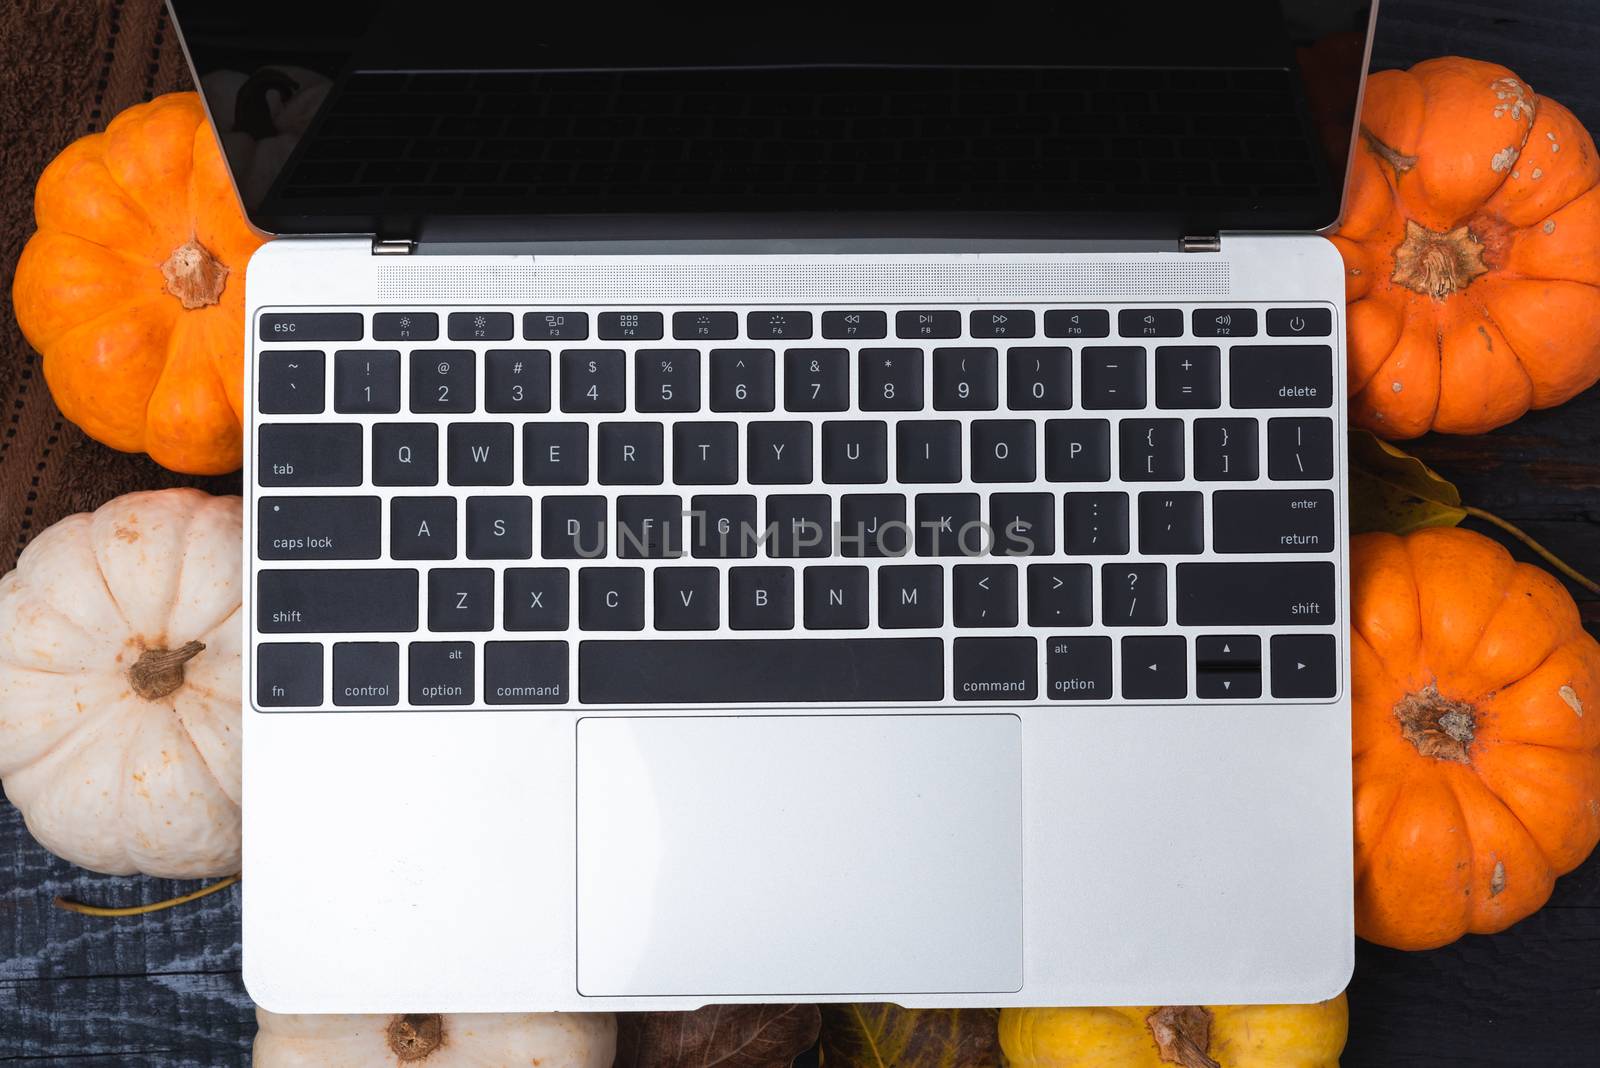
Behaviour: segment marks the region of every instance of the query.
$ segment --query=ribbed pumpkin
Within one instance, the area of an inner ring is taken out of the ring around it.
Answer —
[[[241,737],[241,500],[182,488],[127,494],[91,513],[69,516],[40,533],[22,552],[15,570],[0,579],[0,772],[7,795],[43,847],[71,862],[100,872],[190,878],[237,873],[240,861]]]
[[[169,469],[199,474],[228,472],[240,466],[244,324],[244,267],[262,239],[245,223],[217,145],[195,93],[175,93],[130,108],[113,119],[104,132],[79,138],[54,159],[36,183],[35,210],[37,229],[20,257],[13,289],[16,318],[27,340],[42,354],[45,379],[62,413],[91,437],[121,451],[144,452]]]
[[[1430,431],[1475,435],[1515,420],[1529,410],[1561,404],[1600,379],[1600,165],[1592,138],[1564,106],[1538,95],[1513,72],[1496,64],[1451,57],[1372,75],[1368,82],[1345,219],[1334,240],[1345,259],[1348,303],[1351,422],[1394,440]]]
[[[1430,528],[1407,535],[1367,534],[1352,539],[1353,736],[1355,811],[1356,929],[1363,938],[1403,950],[1445,945],[1467,932],[1498,932],[1534,912],[1549,899],[1555,877],[1579,866],[1600,840],[1600,645],[1582,629],[1575,603],[1559,582],[1537,567],[1517,562],[1493,540],[1459,528]]]
[[[428,1068],[499,1068],[503,1066],[543,1066],[547,1068],[611,1068],[617,1049],[617,1023],[611,1013],[402,1014],[390,1015],[281,1015],[257,1008],[258,1029],[252,1052],[252,1068],[392,1068],[410,1064]]]
[[[1001,1045],[1011,1068],[1222,1068],[1336,1068],[1347,1037],[1349,1011],[1343,994],[1329,1001],[1308,1005],[1212,1006],[1162,1006],[1099,1008],[1002,1009],[999,1026]]]

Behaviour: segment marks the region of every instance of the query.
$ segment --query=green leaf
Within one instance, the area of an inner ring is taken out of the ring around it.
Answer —
[[[797,1056],[816,1042],[820,1015],[814,1005],[725,1005],[705,1007],[691,1012],[618,1013],[618,1048],[614,1068],[788,1068]]]
[[[911,1010],[888,1004],[824,1005],[821,1039],[821,1063],[824,1068],[997,1068],[1004,1063],[998,1037],[998,1009],[939,1010]]]
[[[1365,430],[1352,429],[1349,434],[1351,518],[1352,532],[1358,534],[1378,531],[1403,534],[1426,527],[1457,525],[1469,514],[1456,487],[1421,461]]]

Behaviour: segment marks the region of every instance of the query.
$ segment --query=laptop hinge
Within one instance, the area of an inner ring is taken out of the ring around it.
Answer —
[[[407,255],[414,251],[415,242],[409,239],[383,239],[373,238],[371,249],[372,255]]]
[[[1219,235],[1212,234],[1208,235],[1185,235],[1180,240],[1180,251],[1195,253],[1209,252],[1213,253],[1220,252],[1221,239]]]

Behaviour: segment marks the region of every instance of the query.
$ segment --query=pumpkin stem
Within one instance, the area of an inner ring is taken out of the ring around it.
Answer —
[[[1162,1006],[1147,1015],[1146,1024],[1157,1046],[1160,1059],[1165,1063],[1175,1064],[1185,1068],[1221,1068],[1220,1063],[1208,1056],[1212,1013],[1202,1006]]]
[[[387,1045],[401,1063],[414,1063],[425,1059],[444,1044],[445,1033],[442,1017],[438,1014],[403,1014],[392,1017],[386,1032]]]
[[[185,678],[184,665],[207,647],[200,641],[190,641],[176,649],[146,649],[128,671],[128,678],[133,689],[142,698],[153,701],[163,699],[182,686]]]
[[[191,239],[176,248],[161,266],[166,291],[179,300],[185,309],[192,310],[218,303],[230,270],[197,240]]]
[[[202,888],[182,895],[144,905],[115,907],[89,905],[63,896],[55,896],[52,903],[62,910],[90,916],[119,917],[148,914],[172,908],[213,894],[239,882],[240,875],[234,874]]]
[[[1408,693],[1395,704],[1393,711],[1400,724],[1402,734],[1422,756],[1466,764],[1471,764],[1469,751],[1475,737],[1476,725],[1476,709],[1470,703],[1445,697],[1439,690],[1436,682],[1431,682],[1421,690]]]
[[[1404,155],[1375,136],[1364,124],[1360,131],[1361,138],[1368,148],[1394,170],[1396,179],[1418,164],[1418,157],[1413,155]]]
[[[1407,219],[1405,238],[1394,252],[1395,267],[1391,281],[1440,301],[1465,288],[1476,278],[1490,270],[1484,261],[1484,245],[1466,224],[1448,232],[1434,231],[1413,220]]]

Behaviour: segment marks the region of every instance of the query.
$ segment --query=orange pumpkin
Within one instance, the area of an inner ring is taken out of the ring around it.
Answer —
[[[1505,67],[1452,56],[1370,76],[1344,222],[1334,240],[1344,257],[1348,306],[1350,415],[1352,422],[1390,439],[1415,437],[1429,430],[1473,435],[1513,421],[1530,409],[1561,404],[1600,379],[1600,159],[1590,136],[1566,107],[1542,97]]]
[[[244,266],[262,239],[245,222],[214,137],[195,93],[175,93],[129,108],[99,133],[79,138],[54,159],[36,183],[36,231],[22,252],[12,294],[17,321],[29,342],[42,353],[44,375],[59,409],[88,435],[118,450],[145,453],[172,470],[200,474],[228,472],[240,466],[244,327]]]
[[[1366,939],[1396,948],[1425,949],[1449,943],[1465,933],[1501,931],[1544,905],[1556,878],[1581,864],[1600,839],[1600,645],[1582,629],[1573,599],[1555,579],[1536,567],[1515,562],[1497,542],[1460,528],[1430,528],[1407,535],[1366,534],[1352,540],[1353,738],[1355,807],[1356,929]]]

